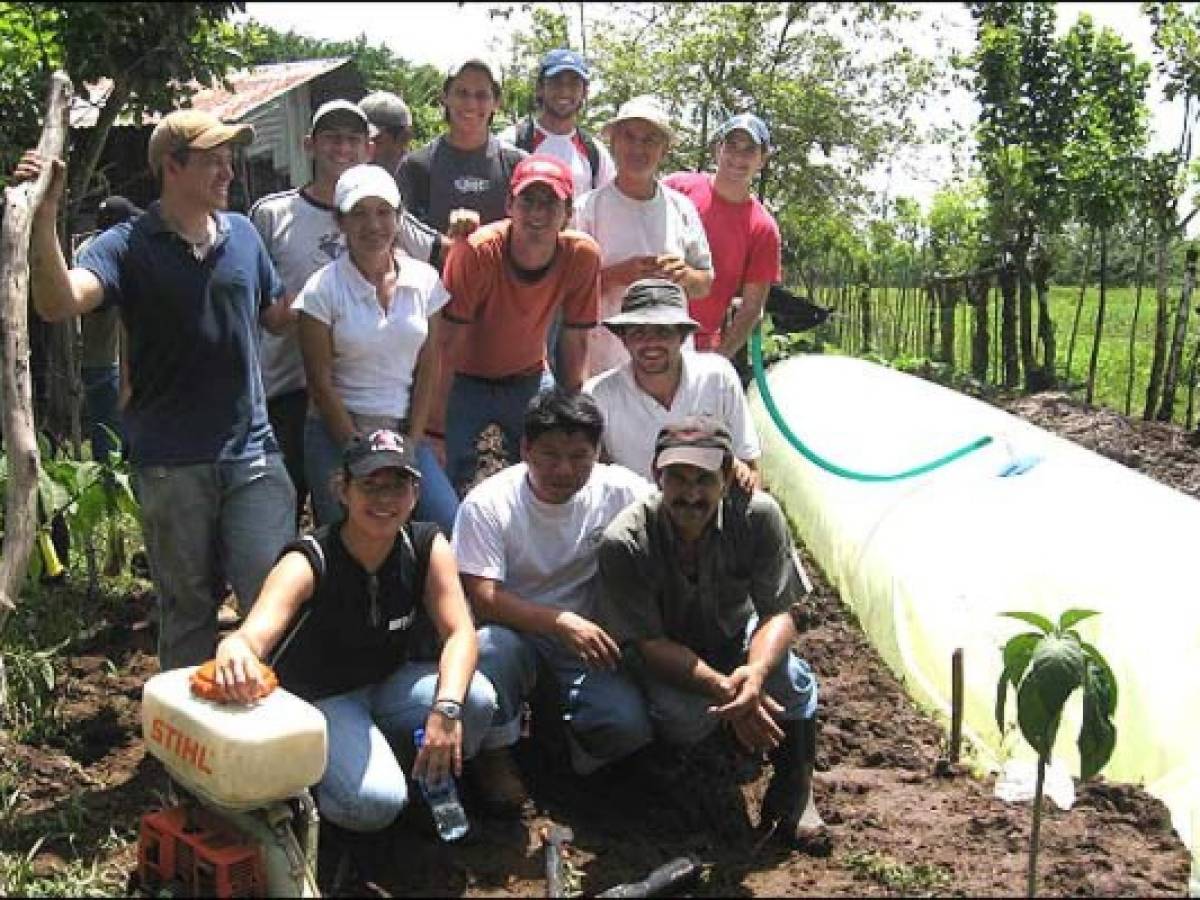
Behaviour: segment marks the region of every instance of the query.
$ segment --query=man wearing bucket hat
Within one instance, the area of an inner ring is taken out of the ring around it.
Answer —
[[[689,309],[701,324],[695,339],[698,350],[714,350],[731,360],[743,347],[763,311],[771,284],[782,280],[780,231],[773,217],[752,194],[754,183],[771,153],[770,134],[764,121],[753,114],[743,113],[728,118],[714,133],[713,144],[717,167],[714,175],[702,172],[678,172],[664,178],[664,183],[687,196],[698,209],[712,252],[715,274],[711,290],[704,296],[691,299]]]
[[[696,209],[682,194],[662,185],[656,175],[674,134],[667,112],[655,98],[641,95],[623,104],[614,118],[606,123],[601,133],[611,145],[618,172],[613,182],[588,193],[580,200],[575,226],[593,236],[602,248],[602,316],[618,313],[626,287],[640,278],[661,277],[678,284],[690,298],[707,294],[713,279],[712,263],[706,236]],[[589,370],[593,375],[624,362],[629,355],[614,335],[598,328],[592,335]]]
[[[537,116],[531,115],[500,133],[501,138],[528,152],[554,156],[566,163],[572,172],[575,196],[579,197],[588,191],[608,183],[615,177],[615,166],[609,150],[587,130],[578,125],[578,118],[588,93],[590,70],[582,55],[572,49],[560,48],[547,52],[540,61],[535,88]]]
[[[793,650],[807,585],[794,551],[784,513],[770,494],[741,492],[733,483],[733,440],[725,426],[709,416],[680,419],[660,429],[655,440],[653,469],[660,491],[622,511],[604,532],[600,547],[600,622],[620,647],[622,656],[644,693],[663,763],[681,748],[695,745],[725,722],[741,745],[756,753],[768,751],[775,770],[762,804],[761,827],[814,853],[828,852],[828,839],[812,795],[818,685],[812,670]]]
[[[161,194],[144,215],[108,230],[95,240],[68,271],[54,230],[65,170],[62,163],[27,153],[16,173],[18,179],[36,177],[46,163],[54,166],[51,187],[33,219],[31,289],[38,314],[57,322],[103,306],[118,306],[129,338],[131,392],[124,418],[146,545],[161,607],[159,658],[163,670],[204,662],[216,646],[218,600],[212,588],[221,576],[229,579],[244,611],[252,604],[279,551],[295,534],[294,493],[268,420],[258,355],[258,323],[279,327],[272,302],[284,291],[260,237],[247,217],[225,212],[233,175],[233,151],[254,138],[251,125],[223,123],[210,113],[189,109],[170,113],[154,128],[148,147],[149,167],[161,186]]]
[[[621,312],[605,319],[603,324],[623,341],[630,360],[587,381],[583,390],[593,396],[605,416],[603,447],[608,458],[652,480],[654,437],[668,421],[690,415],[708,414],[724,424],[733,436],[735,449],[734,470],[737,482],[750,491],[757,485],[757,461],[762,452],[738,376],[729,361],[715,354],[682,353],[683,344],[699,325],[688,313],[686,297],[679,286],[663,279],[644,279],[634,282],[625,293]]]
[[[521,161],[514,171],[508,202],[509,218],[485,227],[455,245],[448,258],[444,278],[452,299],[442,313],[448,395],[446,441],[447,470],[455,487],[464,492],[475,475],[478,455],[475,444],[481,430],[493,421],[502,428],[508,460],[517,458],[525,409],[531,397],[554,383],[547,362],[547,334],[553,315],[562,310],[562,364],[558,370],[557,382],[572,392],[579,390],[586,373],[589,335],[598,319],[600,250],[590,236],[567,228],[573,207],[571,171],[557,158],[536,154]]]

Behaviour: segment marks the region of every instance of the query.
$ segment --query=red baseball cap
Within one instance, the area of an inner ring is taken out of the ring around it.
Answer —
[[[534,154],[523,159],[514,169],[511,181],[511,191],[514,198],[535,182],[545,184],[551,188],[560,200],[572,198],[574,187],[572,174],[565,163],[555,157],[543,154]]]

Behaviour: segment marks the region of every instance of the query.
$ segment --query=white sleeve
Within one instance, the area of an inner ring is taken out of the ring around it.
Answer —
[[[610,152],[605,144],[597,138],[596,145],[599,157],[599,166],[600,170],[599,175],[595,182],[597,188],[602,187],[614,180],[616,173],[615,164]]]
[[[698,212],[690,200],[683,196],[684,202],[676,205],[684,220],[685,260],[693,268],[705,270],[713,270],[713,265],[708,240]]]
[[[595,238],[594,229],[594,220],[595,190],[583,194],[575,205],[572,227],[576,230],[584,232]]]
[[[334,279],[322,277],[337,263],[329,263],[310,276],[292,304],[292,309],[305,313],[326,325],[331,325],[333,316],[333,299],[330,295]]]
[[[502,582],[506,575],[506,558],[504,544],[504,530],[490,509],[486,508],[468,494],[457,511],[451,541],[451,548],[457,561],[460,573]]]
[[[402,250],[409,256],[420,261],[428,263],[433,256],[441,236],[436,230],[424,224],[406,210],[401,217],[398,230],[397,239]]]
[[[440,277],[436,277],[427,295],[426,302],[426,309],[425,313],[427,318],[432,316],[445,306],[450,301],[451,296]]]
[[[724,414],[734,445],[734,451],[737,458],[745,461],[758,459],[761,455],[761,447],[745,394],[734,369],[728,363],[721,373]]]

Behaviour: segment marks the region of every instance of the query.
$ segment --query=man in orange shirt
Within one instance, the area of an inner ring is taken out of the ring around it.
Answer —
[[[527,403],[541,390],[555,384],[546,359],[546,337],[556,309],[562,309],[560,386],[578,392],[587,371],[588,333],[599,322],[600,248],[590,236],[566,227],[572,216],[573,178],[564,162],[546,155],[535,155],[522,160],[514,169],[506,206],[510,218],[485,226],[455,245],[448,256],[442,278],[453,299],[442,311],[443,360],[447,361],[443,391],[448,391],[446,426],[446,468],[452,484],[462,494],[474,478],[477,462],[476,440],[487,424],[495,422],[503,431],[506,457],[516,460]]]

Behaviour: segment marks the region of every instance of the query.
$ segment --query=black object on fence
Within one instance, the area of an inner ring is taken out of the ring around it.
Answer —
[[[806,297],[800,296],[777,284],[770,287],[765,308],[771,315],[775,332],[790,333],[801,332],[813,329],[824,323],[830,316],[831,310],[813,303]]]

